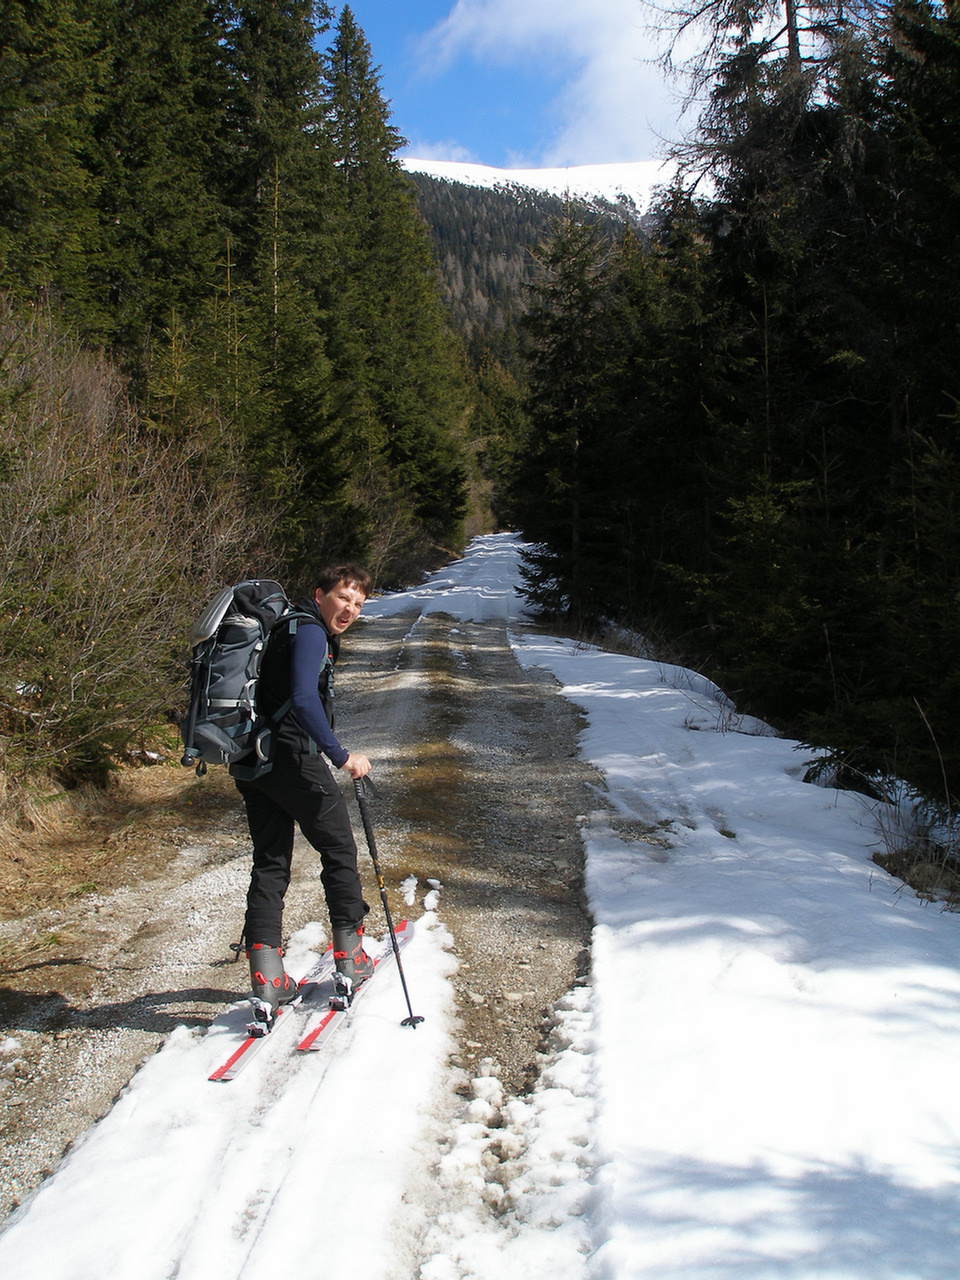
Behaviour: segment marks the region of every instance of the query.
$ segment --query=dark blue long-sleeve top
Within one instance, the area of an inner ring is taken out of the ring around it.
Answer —
[[[301,620],[290,638],[290,693],[293,711],[300,725],[316,743],[319,749],[338,769],[345,763],[349,755],[336,738],[319,692],[320,686],[328,690],[332,674],[332,661],[328,636],[322,624]]]

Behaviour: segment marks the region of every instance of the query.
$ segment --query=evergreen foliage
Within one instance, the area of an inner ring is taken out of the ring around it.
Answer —
[[[152,335],[168,323],[175,309],[192,315],[211,291],[219,241],[220,201],[213,181],[217,163],[217,140],[222,128],[225,77],[219,63],[218,28],[199,0],[178,0],[160,5],[156,0],[97,0],[103,74],[88,164],[98,193],[95,203],[99,232],[99,252],[86,263],[92,290],[88,305],[68,309],[90,337],[113,347],[128,370],[142,375]]]
[[[277,533],[291,572],[306,574],[327,554],[370,551],[371,511],[388,498],[423,553],[432,543],[454,544],[463,513],[462,380],[457,349],[446,336],[427,239],[394,155],[403,141],[391,123],[367,43],[348,7],[331,33],[332,10],[316,0],[221,5],[205,0],[93,0],[47,0],[3,8],[2,140],[0,144],[0,285],[22,298],[52,291],[87,341],[105,345],[126,373],[149,417],[174,433],[200,421],[227,421],[246,441],[249,464],[277,504]]]
[[[28,430],[14,413],[0,500],[15,520],[25,475],[53,489],[38,495],[38,524],[68,552],[79,545],[74,520],[90,497],[86,488],[61,511],[65,481],[53,459],[99,477],[104,497],[126,515],[103,541],[119,563],[124,539],[143,543],[142,579],[179,602],[203,574],[183,557],[195,543],[184,530],[228,494],[250,545],[260,558],[246,570],[281,577],[292,591],[309,586],[318,566],[338,557],[365,559],[387,581],[412,576],[461,547],[471,457],[466,426],[476,392],[447,327],[427,233],[395,155],[403,140],[392,125],[368,44],[347,7],[338,16],[321,0],[170,0],[39,0],[0,6],[0,281],[14,328],[39,300],[48,299],[50,331],[74,332],[127,380],[122,429],[89,428],[99,472],[80,438],[89,427],[86,411],[60,416],[56,432],[42,438],[31,407]],[[44,724],[64,778],[100,777],[146,703],[137,695],[126,708],[117,685],[80,656],[69,687],[78,706],[94,684],[90,725],[69,727],[57,677],[27,669],[10,649],[6,653],[7,713]],[[180,481],[179,556],[169,561],[165,533],[144,540],[134,529],[160,519],[135,481],[165,468]],[[82,573],[71,586],[68,564],[41,573],[49,589],[42,627],[62,615],[66,633],[89,581]],[[9,404],[33,405],[17,381],[18,337],[1,372],[18,387]],[[45,705],[24,710],[15,697],[16,684],[38,690]],[[84,359],[64,338],[52,343],[73,371]],[[106,372],[103,395],[119,406],[124,396]],[[58,554],[52,545],[31,552],[37,565]],[[32,451],[47,461],[34,473],[22,462]],[[162,681],[153,667],[146,682],[157,698]],[[101,644],[119,644],[124,621]]]
[[[83,297],[85,268],[99,247],[96,212],[97,180],[88,163],[92,139],[92,122],[99,102],[104,66],[93,16],[71,0],[38,0],[30,4],[7,2],[0,5],[0,289],[30,299],[50,290]]]
[[[531,316],[530,399],[535,462],[517,488],[537,494],[522,523],[539,547],[531,566],[531,597],[580,617],[611,617],[667,630],[753,709],[838,753],[847,769],[896,772],[945,804],[952,803],[959,769],[960,593],[956,515],[960,332],[957,108],[958,28],[954,14],[920,0],[906,1],[855,23],[842,13],[823,13],[815,44],[755,38],[755,13],[739,10],[742,30],[717,42],[695,159],[713,175],[713,196],[697,205],[679,189],[663,201],[653,242],[644,250],[629,240],[587,269],[584,229],[563,225],[543,259],[546,272]],[[557,283],[565,278],[582,284],[562,298]]]
[[[376,430],[368,445],[372,456],[379,450],[400,487],[412,497],[414,515],[426,533],[441,542],[456,541],[464,512],[465,472],[447,425],[460,414],[459,363],[457,353],[446,333],[428,241],[408,183],[394,155],[404,141],[391,125],[372,62],[370,47],[346,5],[324,67],[324,120],[331,143],[337,204],[344,214],[337,243],[340,293],[351,338],[350,367],[352,393],[361,399]]]
[[[522,387],[510,369],[488,356],[482,362],[476,374],[478,392],[475,411],[471,421],[471,437],[475,451],[480,481],[486,492],[492,518],[496,524],[505,528],[516,528],[519,522],[516,496],[523,490],[518,478],[529,448],[529,422]]]
[[[569,217],[596,227],[609,242],[618,240],[625,226],[632,226],[642,236],[646,221],[627,200],[616,204],[603,200],[569,199],[513,184],[488,189],[413,172],[408,179],[414,184],[418,206],[430,232],[440,272],[444,301],[455,330],[461,335],[474,366],[492,359],[517,374],[521,369],[519,325],[527,306],[528,292],[537,277],[537,251],[551,235],[551,227]]]
[[[530,597],[537,604],[555,611],[561,601],[576,602],[577,609],[593,615],[601,604],[597,596],[597,564],[610,557],[613,546],[609,494],[602,503],[596,500],[611,472],[606,464],[616,447],[616,431],[609,419],[611,379],[605,355],[609,337],[608,249],[590,226],[566,219],[542,254],[543,281],[537,288],[527,325],[531,338],[529,413],[530,428],[515,501],[520,520],[528,536],[547,550],[535,556],[537,572],[529,581]],[[607,592],[609,579],[599,589]]]

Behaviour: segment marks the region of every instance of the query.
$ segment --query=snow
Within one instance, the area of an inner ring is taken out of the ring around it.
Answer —
[[[427,577],[421,586],[382,596],[364,605],[364,617],[381,617],[414,610],[422,617],[437,611],[452,615],[462,621],[481,622],[493,620],[516,621],[524,617],[524,603],[517,586],[518,545],[515,540],[505,542],[501,535],[474,538],[463,558]]]
[[[668,186],[675,172],[675,165],[668,161],[654,160],[550,168],[504,169],[472,163],[404,157],[400,163],[408,172],[425,174],[438,179],[486,188],[520,186],[561,196],[599,197],[615,203],[622,194],[632,200],[640,211],[646,209],[654,188]]]
[[[960,1092],[954,1085],[960,1046],[960,918],[923,902],[872,863],[879,816],[863,797],[802,782],[808,754],[737,713],[718,689],[693,672],[525,630],[516,584],[520,543],[505,533],[475,540],[464,557],[416,589],[370,602],[370,614],[443,611],[465,620],[505,619],[520,664],[547,668],[586,717],[579,750],[603,772],[606,789],[581,824],[593,916],[592,976],[557,1004],[539,1086],[521,1099],[506,1097],[492,1064],[482,1064],[458,1117],[440,1131],[438,1100],[458,1081],[446,1066],[452,1028],[450,939],[443,924],[442,886],[425,878],[430,904],[403,959],[422,1027],[406,1029],[395,975],[377,981],[328,1052],[293,1062],[287,1050],[264,1054],[231,1085],[206,1082],[244,1012],[231,1009],[203,1038],[181,1028],[136,1076],[108,1116],[88,1133],[0,1236],[0,1269],[23,1280],[215,1280],[271,1273],[317,1278],[343,1274],[447,1280],[950,1280],[960,1273]],[[324,941],[317,925],[294,938],[290,967],[303,972]],[[424,890],[412,876],[401,889],[411,899]]]

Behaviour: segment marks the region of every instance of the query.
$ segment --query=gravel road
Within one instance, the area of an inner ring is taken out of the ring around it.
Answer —
[[[416,876],[420,901],[430,879],[441,882],[440,914],[453,937],[459,968],[454,977],[460,1020],[458,1065],[494,1058],[507,1089],[522,1090],[535,1076],[544,1010],[573,983],[586,964],[590,922],[584,906],[578,817],[601,805],[599,779],[575,754],[580,718],[545,672],[521,670],[511,654],[503,622],[463,623],[444,615],[412,613],[358,623],[346,638],[337,687],[337,728],[346,747],[371,756],[377,793],[371,804],[382,868],[396,917],[409,911],[398,887]],[[183,826],[173,856],[144,855],[128,864],[128,882],[108,895],[89,896],[22,920],[0,924],[0,941],[8,960],[0,981],[0,1215],[5,1215],[51,1171],[72,1141],[108,1110],[116,1095],[175,1025],[206,1025],[246,988],[246,966],[229,963],[229,945],[239,934],[250,861],[242,807],[223,771],[214,770],[194,787],[196,818]],[[311,920],[326,921],[317,860],[301,841],[284,922],[289,933]],[[383,931],[382,912],[357,821],[372,933]]]

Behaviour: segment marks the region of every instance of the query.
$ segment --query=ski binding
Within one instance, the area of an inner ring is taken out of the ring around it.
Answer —
[[[276,1010],[267,1002],[257,997],[250,997],[250,1001],[253,1011],[253,1020],[246,1025],[246,1032],[248,1036],[259,1037],[266,1036],[272,1030],[276,1020]]]
[[[339,1011],[345,1011],[352,1004],[355,993],[354,983],[350,977],[335,970],[333,977],[335,992],[329,1000],[329,1008]]]

